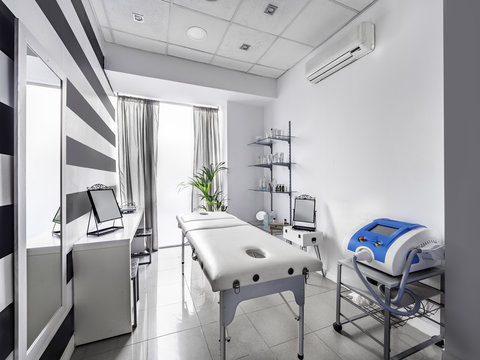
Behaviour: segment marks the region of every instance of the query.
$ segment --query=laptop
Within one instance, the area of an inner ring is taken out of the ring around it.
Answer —
[[[316,231],[316,217],[315,204],[316,206],[315,198],[308,196],[303,195],[295,198],[295,201],[293,215],[293,224],[292,228],[297,230],[306,231]]]

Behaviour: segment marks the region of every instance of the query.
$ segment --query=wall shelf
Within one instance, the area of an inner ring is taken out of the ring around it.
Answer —
[[[272,166],[279,166],[290,167],[290,166],[295,164],[296,163],[284,162],[276,162],[278,163],[264,164],[258,164],[248,165],[251,167],[259,167],[268,168],[272,168]]]
[[[276,162],[268,164],[258,164],[248,165],[251,167],[255,167],[262,168],[270,170],[270,182],[274,181],[273,180],[273,173],[275,167],[284,167],[288,168],[288,187],[289,191],[277,191],[257,189],[248,189],[251,191],[261,192],[266,193],[270,193],[270,210],[273,211],[274,207],[273,194],[287,194],[289,197],[290,223],[292,223],[292,193],[295,191],[292,191],[292,176],[291,174],[293,162],[291,160],[291,142],[294,137],[291,134],[291,123],[289,120],[288,127],[288,135],[277,135],[259,139],[247,145],[260,146],[268,146],[270,149],[270,154],[274,155],[273,154],[273,147],[275,143],[282,142],[288,142],[288,162]]]

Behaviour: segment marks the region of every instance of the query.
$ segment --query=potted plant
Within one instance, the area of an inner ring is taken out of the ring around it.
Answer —
[[[226,211],[227,207],[225,204],[225,199],[223,195],[223,191],[218,189],[215,191],[212,190],[212,184],[215,177],[218,173],[228,169],[224,166],[226,162],[221,162],[217,164],[212,164],[204,166],[196,173],[185,182],[179,184],[179,189],[187,188],[192,186],[198,189],[201,194],[201,199],[205,203],[200,207],[204,210],[209,211]]]

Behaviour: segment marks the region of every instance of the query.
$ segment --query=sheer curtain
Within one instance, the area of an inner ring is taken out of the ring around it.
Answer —
[[[117,115],[118,119],[118,160],[121,202],[135,202],[137,206],[145,209],[143,226],[153,228],[153,236],[152,241],[154,250],[158,249],[157,226],[157,191],[156,187],[157,167],[159,113],[160,103],[155,101],[125,97],[118,97]]]
[[[195,106],[193,110],[194,130],[194,157],[193,172],[194,174],[205,165],[216,164],[222,161],[221,154],[219,120],[218,109]],[[198,189],[192,192],[192,210],[198,209],[201,204]],[[219,176],[216,176],[213,183],[213,193],[217,190],[223,190],[223,175],[219,173]]]

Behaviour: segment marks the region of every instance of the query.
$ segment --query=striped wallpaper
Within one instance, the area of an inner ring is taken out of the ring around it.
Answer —
[[[64,231],[64,243],[67,248],[67,297],[70,310],[41,357],[50,360],[60,359],[67,348],[71,347],[74,330],[72,284],[73,272],[71,248],[74,242],[85,234],[90,207],[86,195],[86,188],[99,182],[113,187],[117,184],[116,161],[117,156],[114,96],[103,68],[102,42],[96,37],[81,0],[62,1],[54,0],[21,0],[21,6],[17,0],[0,0],[0,227],[0,360],[11,358],[14,340],[13,257],[14,240],[13,225],[13,183],[14,111],[13,107],[14,31],[14,17],[18,17],[49,53],[51,57],[66,75],[66,95],[65,128],[66,160],[64,189],[66,196],[67,225]]]
[[[14,16],[4,4],[0,2],[0,359],[5,359],[13,356],[14,342],[14,302],[13,265],[14,237],[13,180],[14,129],[14,85],[13,81],[14,71]]]

